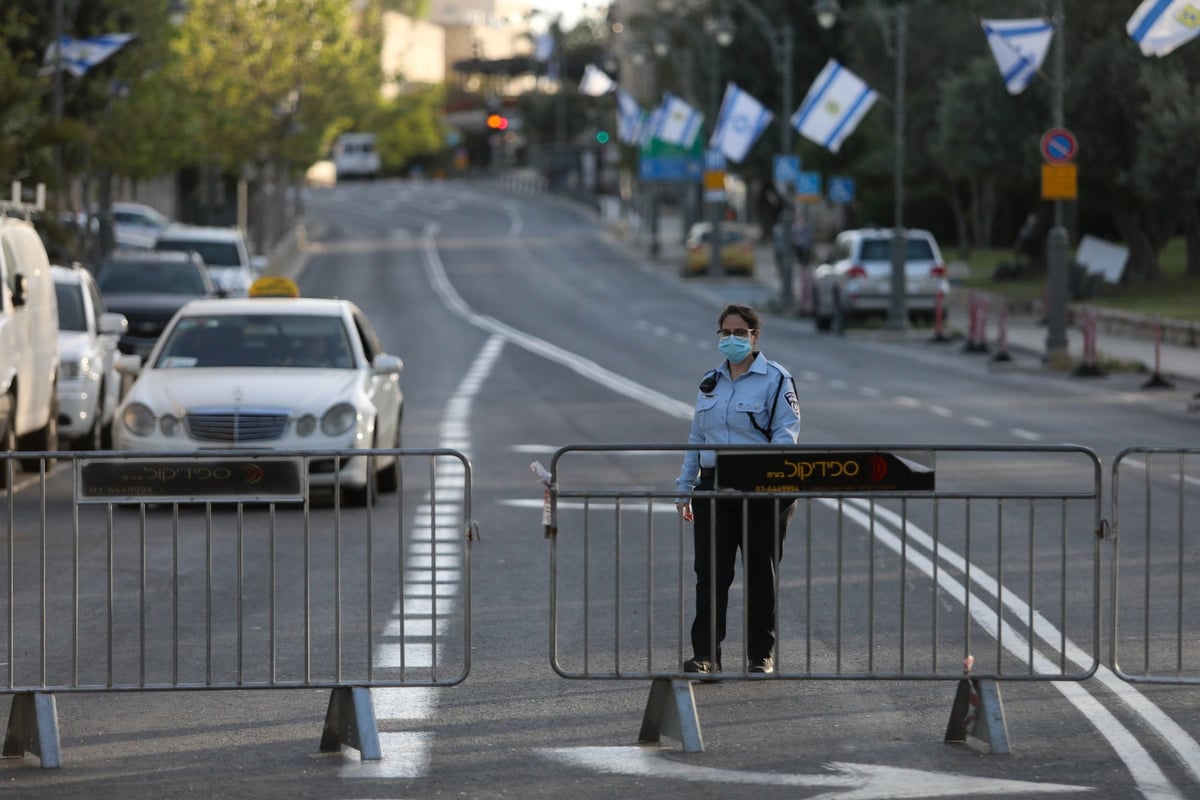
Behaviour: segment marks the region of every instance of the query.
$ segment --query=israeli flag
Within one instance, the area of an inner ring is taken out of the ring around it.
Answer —
[[[1019,94],[1029,86],[1043,63],[1049,48],[1055,29],[1049,20],[1033,18],[1031,19],[1001,20],[982,19],[981,23],[991,50],[1010,94]]]
[[[873,105],[879,95],[859,78],[835,60],[830,59],[812,84],[801,105],[791,119],[794,128],[803,136],[835,153]]]
[[[555,51],[555,40],[553,35],[549,33],[542,33],[536,37],[533,58],[542,63],[547,63]]]
[[[616,87],[616,83],[604,72],[593,64],[587,64],[579,88],[580,92],[588,96],[597,97],[607,94]]]
[[[638,145],[643,148],[648,147],[654,137],[664,110],[659,106],[643,115],[638,135]]]
[[[726,158],[736,163],[742,163],[750,149],[773,119],[773,114],[751,95],[730,82],[727,87],[710,142],[710,147],[720,150]]]
[[[102,62],[115,53],[136,36],[136,34],[119,34],[108,34],[77,40],[69,36],[62,36],[58,43],[52,43],[48,46],[44,56],[44,66],[39,73],[44,75],[53,74],[57,66],[77,78],[82,77],[88,70]]]
[[[619,86],[616,90],[617,110],[617,126],[618,140],[625,144],[634,144],[638,142],[644,113],[638,104],[635,98]]]
[[[1133,40],[1139,44],[1143,55],[1165,56],[1200,34],[1200,3],[1196,0],[1143,0],[1127,22],[1126,29]]]
[[[703,121],[703,116],[683,100],[669,93],[665,93],[658,120],[653,136],[664,142],[690,148],[698,135]]]

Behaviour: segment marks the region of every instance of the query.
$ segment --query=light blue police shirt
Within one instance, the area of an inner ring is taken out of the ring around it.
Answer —
[[[731,377],[727,360],[709,374],[716,374],[717,381],[711,392],[698,392],[688,440],[689,444],[760,444],[772,443],[793,444],[797,442],[800,428],[800,412],[794,384],[788,371],[776,362],[767,359],[760,353],[755,353],[750,369],[735,380]],[[700,469],[715,467],[715,450],[690,450],[685,453],[680,474],[676,482],[677,488],[681,493],[689,493],[698,483]],[[769,439],[752,423],[752,417],[762,429],[769,431]],[[770,418],[774,404],[774,419]]]

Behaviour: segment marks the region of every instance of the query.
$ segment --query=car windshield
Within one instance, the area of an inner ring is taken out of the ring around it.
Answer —
[[[198,252],[205,264],[210,267],[236,267],[241,266],[241,259],[236,244],[231,242],[218,242],[190,239],[167,239],[159,238],[155,245],[155,249],[160,250],[190,252]]]
[[[66,331],[87,331],[86,314],[80,285],[75,284],[56,283],[55,288],[58,308],[59,330]]]
[[[167,369],[217,367],[276,367],[354,369],[354,357],[344,323],[340,317],[285,314],[221,314],[208,316],[188,316],[177,321],[163,347],[154,366]]]
[[[891,239],[867,239],[862,242],[861,256],[862,260],[867,261],[877,260],[882,261],[890,260]],[[929,241],[923,238],[909,238],[907,242],[907,260],[933,260],[934,256]]]
[[[209,292],[202,276],[194,264],[186,262],[129,262],[113,261],[103,265],[97,277],[98,287],[103,294],[165,294],[200,297],[207,296]]]

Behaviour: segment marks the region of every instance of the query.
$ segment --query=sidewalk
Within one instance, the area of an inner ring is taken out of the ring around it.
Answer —
[[[679,273],[684,256],[682,220],[677,214],[665,213],[659,219],[659,255],[655,260],[650,257],[650,235],[648,231],[625,231],[616,234],[649,262],[674,278],[726,301],[747,303],[767,313],[778,313],[781,283],[771,246],[759,245],[756,274],[753,278],[729,276],[714,278],[703,276],[685,278]],[[1170,383],[1181,381],[1200,384],[1200,348],[1162,341],[1157,347],[1154,338],[1100,331],[1095,334],[1095,355],[1090,363],[1103,372],[1131,372],[1144,374],[1146,382],[1157,376]],[[1040,320],[1029,313],[1008,312],[1004,332],[1007,346],[1002,346],[998,323],[999,309],[988,309],[985,340],[987,352],[994,356],[1006,351],[1011,357],[1049,369],[1045,362],[1047,330]],[[968,292],[952,290],[949,317],[945,332],[965,345],[968,322]],[[1058,365],[1059,369],[1084,372],[1089,365],[1085,358],[1085,337],[1079,325],[1067,329],[1067,348],[1070,364]],[[855,336],[877,335],[881,338],[896,336],[895,332],[879,330],[857,330],[850,333]],[[797,271],[793,296],[798,304],[800,296],[800,279]],[[1148,332],[1153,330],[1153,325],[1148,321],[1139,328]],[[928,337],[932,332],[919,330],[921,336]]]

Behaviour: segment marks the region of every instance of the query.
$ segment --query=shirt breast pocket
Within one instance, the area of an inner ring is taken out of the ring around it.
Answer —
[[[695,408],[695,413],[703,423],[709,421],[714,417],[716,407],[719,401],[719,397],[701,395],[697,400]]]

